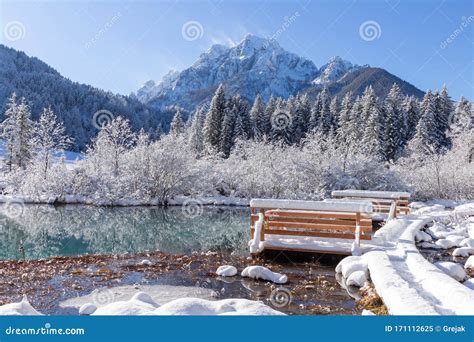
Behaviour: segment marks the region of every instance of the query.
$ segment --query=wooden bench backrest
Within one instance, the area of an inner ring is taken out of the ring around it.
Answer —
[[[253,239],[255,223],[259,218],[259,213],[263,213],[264,219],[260,240],[263,241],[266,234],[270,234],[292,236],[303,236],[354,239],[357,225],[360,227],[360,240],[370,240],[372,235],[372,221],[370,213],[358,212],[344,212],[313,210],[305,210],[278,208],[266,208],[252,207],[251,226],[252,237]]]
[[[375,213],[389,213],[394,200],[396,203],[396,214],[408,214],[410,211],[410,194],[405,192],[395,192],[373,191],[360,191],[352,190],[346,191],[332,191],[332,198],[338,199],[370,201],[372,204]]]

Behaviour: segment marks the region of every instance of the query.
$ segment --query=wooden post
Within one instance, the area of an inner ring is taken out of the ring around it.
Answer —
[[[355,239],[356,245],[360,247],[360,214],[358,211],[356,214],[356,224]]]
[[[260,241],[264,241],[265,239],[265,230],[267,223],[266,219],[265,218],[265,210],[263,209],[261,209],[261,213],[262,213],[264,218],[261,230],[260,239]]]

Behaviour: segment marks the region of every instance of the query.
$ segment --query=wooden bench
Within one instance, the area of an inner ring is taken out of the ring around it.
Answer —
[[[372,240],[372,204],[368,202],[341,202],[335,203],[320,201],[279,200],[253,199],[250,203],[251,211],[251,237],[250,248],[252,254],[260,253],[263,249],[278,250],[285,250],[322,253],[350,255],[353,243],[360,247],[360,240]],[[290,238],[295,243],[287,244],[281,238]],[[312,240],[307,242],[308,238]]]
[[[410,209],[409,205],[410,201],[410,193],[406,192],[375,191],[358,190],[338,190],[331,193],[332,197],[336,199],[370,201],[372,204],[374,213],[384,213],[389,214],[389,218],[393,218],[399,215],[405,215],[410,213]]]

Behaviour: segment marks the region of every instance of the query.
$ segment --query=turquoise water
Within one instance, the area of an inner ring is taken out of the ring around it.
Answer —
[[[72,255],[130,253],[148,251],[160,251],[170,253],[185,253],[213,251],[234,254],[246,254],[249,237],[250,212],[248,208],[203,207],[202,212],[188,213],[180,207],[163,208],[149,207],[117,208],[101,208],[89,206],[71,205],[57,207],[45,205],[28,205],[13,214],[0,209],[0,259],[36,259],[54,256],[68,256]]]

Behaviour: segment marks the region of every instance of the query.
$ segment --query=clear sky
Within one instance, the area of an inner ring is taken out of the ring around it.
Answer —
[[[253,1],[247,0],[141,1],[23,1],[0,0],[1,43],[42,59],[71,80],[89,84],[116,93],[127,94],[136,90],[148,79],[158,80],[171,69],[181,70],[191,65],[199,55],[215,43],[236,44],[248,33],[263,36],[272,36],[286,49],[310,59],[320,68],[330,57],[338,55],[354,63],[382,67],[423,90],[441,88],[445,83],[454,99],[462,95],[474,100],[473,59],[474,2],[467,0],[401,0],[327,1],[307,0]]]

